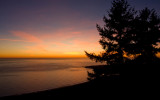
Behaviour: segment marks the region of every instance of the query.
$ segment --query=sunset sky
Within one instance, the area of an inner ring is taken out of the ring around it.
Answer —
[[[102,51],[101,47],[98,42],[100,38],[96,28],[96,24],[104,25],[102,19],[106,12],[110,9],[112,0],[0,0],[0,58],[52,58],[57,57],[85,57],[84,50],[91,52],[98,52]],[[138,10],[144,8],[144,7],[155,8],[158,13],[160,13],[160,0],[128,0],[129,3]]]

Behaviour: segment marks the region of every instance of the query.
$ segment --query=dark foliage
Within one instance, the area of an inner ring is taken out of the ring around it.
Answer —
[[[111,9],[108,13],[108,15],[103,18],[103,19],[105,23],[104,27],[99,27],[101,26],[97,25],[97,29],[101,38],[99,42],[102,47],[105,50],[98,55],[94,53],[89,53],[85,51],[86,55],[91,59],[96,61],[97,62],[105,62],[109,65],[115,65],[124,64],[130,60],[129,58],[132,58],[132,61],[136,63],[151,63],[157,60],[159,60],[156,56],[156,55],[160,49],[158,46],[158,44],[160,40],[160,19],[155,10],[151,10],[147,8],[141,10],[137,15],[137,11],[133,10],[135,9],[131,7],[130,6],[126,0],[113,0]]]
[[[140,63],[154,63],[159,59],[156,56],[156,55],[160,50],[159,46],[158,48],[158,44],[160,41],[160,19],[158,15],[157,15],[155,10],[153,9],[151,10],[147,8],[144,9],[140,11],[138,17],[137,15],[133,23],[133,28],[131,32],[132,37],[131,37],[133,41],[132,46],[133,47],[127,49],[130,50],[130,49],[134,50],[134,54],[140,54],[140,56],[136,59],[135,60]]]
[[[105,24],[103,28],[98,25],[97,26],[97,30],[98,30],[101,37],[100,41],[99,42],[102,46],[104,50],[105,51],[98,55],[96,55],[93,53],[87,53],[86,51],[86,55],[90,58],[97,61],[107,61],[105,62],[109,65],[116,64],[120,64],[124,63],[124,50],[125,44],[127,40],[126,40],[128,35],[127,35],[129,30],[131,29],[130,24],[134,17],[135,12],[133,8],[131,8],[127,1],[123,0],[115,0],[112,2],[112,6],[109,12],[108,11],[108,16],[103,18]]]

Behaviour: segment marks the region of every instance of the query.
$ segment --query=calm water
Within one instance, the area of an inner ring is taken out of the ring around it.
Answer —
[[[87,70],[89,70],[90,69],[85,69],[84,66],[95,65],[99,65],[102,63],[96,63],[86,58],[77,58],[75,59],[0,59],[0,97],[3,96],[13,95],[18,94],[33,92],[46,90],[48,89],[52,89],[60,87],[67,86],[80,83],[88,81],[87,80]]]

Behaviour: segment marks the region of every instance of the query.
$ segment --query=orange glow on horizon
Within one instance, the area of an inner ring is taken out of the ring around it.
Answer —
[[[46,32],[45,34],[40,32],[36,33],[36,32],[14,31],[10,31],[11,38],[1,39],[0,40],[1,47],[0,48],[0,58],[82,58],[86,57],[85,53],[84,52],[85,50],[89,52],[97,52],[101,51],[101,47],[98,42],[99,38],[97,33],[96,30],[84,30],[77,32],[79,31],[74,31],[71,29],[63,29],[65,30],[60,30],[55,32],[49,33]],[[84,33],[93,33],[97,34],[97,35],[90,37],[90,35]],[[67,36],[64,34],[68,34]]]
[[[0,59],[3,58],[87,58],[85,55],[81,56],[82,55],[77,56],[79,55],[75,56],[71,56],[70,55],[66,56],[33,56],[35,57],[27,56],[4,56],[0,57]]]
[[[12,55],[14,54],[10,55],[1,55],[0,58],[86,58],[86,55],[84,54],[80,54],[73,52],[74,53],[71,52],[69,53],[64,54],[50,55],[42,55],[44,54],[40,55],[17,55],[19,54]]]

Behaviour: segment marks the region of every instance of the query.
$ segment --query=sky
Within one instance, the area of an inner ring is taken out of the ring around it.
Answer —
[[[100,37],[96,28],[96,24],[103,25],[104,24],[102,19],[104,15],[106,15],[111,6],[111,0],[0,0],[0,58],[55,58],[78,57],[85,57],[84,51],[93,52],[97,53],[102,51],[102,47],[98,44]],[[145,7],[154,8],[159,14],[160,8],[160,0],[128,0],[131,6],[135,7],[135,9],[139,10]]]

